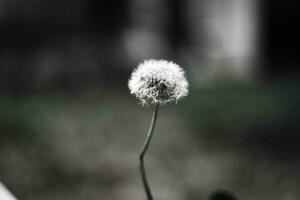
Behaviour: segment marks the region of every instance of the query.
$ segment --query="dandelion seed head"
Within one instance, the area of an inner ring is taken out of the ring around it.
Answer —
[[[128,85],[131,94],[132,94],[141,101],[142,104],[156,104],[163,105],[169,102],[176,102],[184,97],[188,95],[188,83],[185,76],[185,73],[181,67],[173,62],[168,61],[164,60],[159,60],[149,59],[151,60],[146,60],[140,64],[138,66],[133,72],[129,80]]]

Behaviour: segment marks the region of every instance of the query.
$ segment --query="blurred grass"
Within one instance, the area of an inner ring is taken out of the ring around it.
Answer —
[[[287,152],[288,156],[296,157],[298,148],[299,136],[298,137],[299,128],[298,121],[300,118],[300,96],[297,94],[300,87],[299,81],[291,79],[282,81],[256,84],[244,82],[221,82],[206,88],[192,88],[190,95],[179,107],[186,121],[192,129],[192,133],[198,135],[199,139],[205,140],[208,146],[213,147],[236,146],[240,148],[250,147],[250,151],[257,147],[259,151],[274,154]]]
[[[297,81],[284,81],[265,84],[251,84],[243,82],[216,82],[208,87],[204,88],[191,88],[189,96],[178,105],[169,105],[163,108],[172,113],[177,112],[176,115],[183,119],[194,134],[211,142],[220,142],[227,144],[226,142],[243,142],[249,135],[264,134],[281,135],[285,130],[295,133],[298,129],[298,121],[300,108],[298,90],[300,87]],[[98,91],[78,91],[74,93],[65,93],[61,91],[39,92],[30,94],[16,95],[0,92],[0,128],[2,140],[6,138],[17,137],[30,141],[43,136],[48,133],[49,126],[48,122],[52,120],[46,116],[50,113],[59,113],[67,115],[80,115],[84,118],[91,121],[97,121],[101,124],[112,123],[113,116],[125,111],[130,115],[131,110],[126,108],[127,106],[132,107],[136,101],[123,91],[117,90],[106,90],[102,88]]]
[[[107,199],[119,199],[125,191],[129,200],[132,194],[142,194],[135,168],[136,154],[142,142],[152,113],[136,105],[137,100],[129,95],[125,88],[100,88],[89,90],[79,90],[75,92],[66,92],[62,90],[16,94],[0,92],[0,154],[5,160],[0,161],[0,174],[3,181],[22,199],[51,199],[78,199],[89,196],[93,200],[106,195]],[[238,192],[256,190],[259,184],[252,180],[247,187],[239,184],[241,182],[245,183],[254,175],[262,173],[266,164],[283,160],[298,162],[299,127],[298,123],[300,107],[298,91],[299,81],[284,81],[280,82],[253,84],[238,82],[216,82],[207,87],[191,87],[189,96],[177,105],[173,104],[167,105],[161,109],[157,129],[158,134],[154,138],[148,163],[155,168],[163,170],[152,174],[154,181],[163,180],[167,189],[170,183],[175,184],[174,178],[180,175],[186,194],[202,186],[197,195],[202,196],[205,189],[218,186],[223,180],[225,188],[233,188]],[[262,176],[268,181],[276,173],[284,173],[274,170]],[[240,154],[249,156],[249,160],[236,162],[244,158],[234,158]],[[254,164],[261,158],[265,159],[263,166]],[[204,179],[195,179],[195,176],[202,176],[208,174]],[[245,168],[249,170],[246,175],[240,176]],[[224,170],[230,170],[230,174],[223,174]],[[179,189],[176,194],[184,195]]]

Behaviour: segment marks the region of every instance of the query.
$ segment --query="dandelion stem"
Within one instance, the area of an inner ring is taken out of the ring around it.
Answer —
[[[148,182],[144,164],[144,157],[146,153],[152,138],[156,122],[159,106],[157,103],[154,110],[150,126],[148,131],[147,136],[144,142],[143,146],[139,155],[140,166],[140,170],[143,184],[147,198],[149,200],[153,200],[153,198],[150,187]]]

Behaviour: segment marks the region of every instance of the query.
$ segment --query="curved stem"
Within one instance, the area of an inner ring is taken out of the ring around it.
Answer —
[[[153,114],[150,126],[148,131],[147,136],[144,142],[143,146],[139,155],[140,167],[141,175],[143,183],[143,184],[146,194],[148,200],[153,200],[153,198],[149,184],[147,178],[144,163],[144,157],[146,153],[152,138],[156,122],[158,111],[159,105],[156,105]]]

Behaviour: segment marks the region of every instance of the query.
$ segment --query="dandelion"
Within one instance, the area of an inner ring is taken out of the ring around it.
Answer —
[[[185,77],[183,69],[178,65],[173,62],[168,61],[164,60],[146,60],[137,67],[133,72],[129,80],[128,85],[130,93],[140,100],[143,105],[147,104],[153,105],[154,108],[151,123],[144,143],[139,156],[141,176],[146,194],[148,200],[153,200],[153,198],[150,187],[148,183],[144,163],[144,157],[146,153],[153,135],[154,130],[157,118],[159,106],[163,105],[169,102],[177,102],[184,97],[188,95],[188,83]]]
[[[163,60],[155,60],[147,60],[140,64],[133,72],[128,84],[129,88],[131,94],[135,95],[143,104],[154,104],[163,105],[169,102],[176,102],[184,97],[188,95],[188,83],[185,77],[184,72],[178,65],[172,62],[167,61]]]

